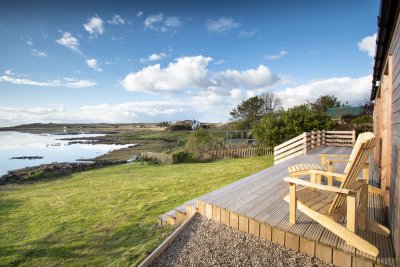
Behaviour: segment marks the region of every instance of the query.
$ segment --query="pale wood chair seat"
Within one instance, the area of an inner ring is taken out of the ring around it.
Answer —
[[[311,163],[306,163],[302,164],[299,164],[291,166],[288,167],[289,176],[294,177],[298,177],[303,175],[307,175],[309,170],[325,170],[324,168],[317,164]]]
[[[319,213],[328,217],[337,222],[346,215],[346,207],[345,205],[333,213],[329,213],[329,209],[333,202],[336,195],[335,193],[331,192],[308,187],[304,187],[297,190],[296,193],[296,198],[298,202]],[[286,198],[290,198],[290,195],[287,195]]]

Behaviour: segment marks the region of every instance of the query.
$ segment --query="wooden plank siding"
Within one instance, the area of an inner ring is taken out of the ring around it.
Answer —
[[[307,154],[293,158],[245,178],[219,189],[197,198],[199,211],[203,215],[236,229],[246,232],[311,256],[315,256],[325,261],[338,266],[356,266],[360,265],[395,266],[393,247],[390,238],[381,236],[369,231],[364,232],[365,238],[380,248],[382,252],[376,259],[359,252],[354,248],[348,245],[344,241],[298,210],[296,211],[297,224],[291,224],[289,220],[289,204],[282,198],[289,193],[289,185],[281,179],[288,175],[287,167],[300,163],[320,163],[319,153],[334,154],[348,154],[352,151],[350,147],[322,147]],[[370,200],[368,209],[370,218],[382,223],[385,222],[383,210],[383,199],[378,195],[369,194]],[[338,163],[334,168],[339,172],[344,170],[344,163]],[[340,222],[345,226],[345,219]]]
[[[398,264],[400,263],[400,173],[399,169],[400,165],[399,155],[400,149],[400,24],[399,13],[397,9],[397,20],[395,23],[388,46],[389,50],[386,56],[379,87],[375,101],[374,112],[374,133],[381,139],[375,150],[374,157],[374,161],[376,168],[375,172],[379,173],[381,178],[378,182],[381,188],[385,203],[380,203],[386,207],[386,213],[391,231],[392,241]]]
[[[389,51],[391,55],[391,61],[393,72],[391,73],[392,79],[392,93],[391,97],[392,102],[391,109],[392,114],[391,117],[391,138],[392,136],[391,145],[390,169],[389,210],[389,224],[391,229],[394,248],[397,257],[397,262],[400,262],[400,239],[399,235],[400,227],[400,173],[399,169],[400,165],[399,155],[400,149],[400,51],[400,20],[398,17],[397,23]]]

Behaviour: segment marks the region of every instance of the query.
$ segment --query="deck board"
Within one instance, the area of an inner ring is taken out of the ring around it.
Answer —
[[[259,235],[293,249],[302,250],[307,254],[314,255],[334,264],[345,265],[350,261],[355,261],[354,257],[358,257],[356,261],[374,262],[380,264],[395,266],[393,247],[390,238],[384,237],[368,231],[360,231],[360,235],[376,245],[382,251],[376,260],[348,245],[340,238],[301,212],[297,210],[297,224],[293,225],[289,223],[289,204],[283,199],[288,193],[289,187],[282,179],[288,175],[288,167],[301,163],[309,163],[320,164],[319,154],[348,154],[352,151],[350,147],[323,147],[309,153],[288,160],[254,174],[214,191],[197,198],[199,207],[204,207],[204,213],[213,214],[213,208],[221,212],[220,219],[224,224],[230,215],[230,225],[243,231],[255,233],[253,225],[257,225]],[[369,194],[368,217],[380,223],[386,224],[383,211],[383,201],[380,196]],[[334,165],[334,172],[343,172],[346,163],[339,163]],[[339,222],[345,225],[345,219]],[[300,246],[307,243],[306,248]],[[271,229],[264,233],[267,229]]]

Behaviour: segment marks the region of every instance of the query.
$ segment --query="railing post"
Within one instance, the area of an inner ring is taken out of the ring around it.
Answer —
[[[306,155],[307,153],[307,132],[304,132],[303,135],[303,154]]]
[[[315,149],[314,136],[314,131],[311,131],[311,149],[314,150]]]
[[[352,146],[354,147],[356,141],[355,136],[356,136],[356,132],[354,129],[352,132]]]
[[[322,133],[322,146],[325,146],[326,145],[325,134],[325,130],[323,130]]]

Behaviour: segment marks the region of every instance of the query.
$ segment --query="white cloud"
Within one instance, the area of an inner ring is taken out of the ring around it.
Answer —
[[[57,43],[70,49],[73,51],[77,52],[80,54],[81,54],[81,50],[80,52],[79,47],[80,46],[79,41],[68,32],[63,32],[63,34],[61,38],[56,40]]]
[[[373,57],[374,57],[375,53],[376,45],[376,39],[377,35],[376,33],[370,36],[367,36],[360,41],[357,45],[359,50],[368,54],[368,56]]]
[[[5,71],[4,74],[9,75],[16,75],[9,69]]]
[[[213,63],[216,65],[224,64],[226,61],[223,59],[221,59],[216,61]]]
[[[230,70],[230,69],[216,73],[212,78],[213,82],[213,86],[210,88],[220,88],[224,89],[241,88],[245,88],[249,90],[265,88],[273,85],[278,82],[279,78],[271,72],[269,68],[263,65],[259,65],[257,69],[250,69],[243,71],[234,70]]]
[[[258,31],[258,29],[252,29],[250,30],[244,30],[240,31],[239,36],[240,37],[246,38],[247,37],[251,37],[255,35],[256,35],[256,34]]]
[[[149,58],[141,58],[140,61],[142,63],[158,61],[163,59],[167,57],[167,54],[165,53],[161,53],[157,54],[152,54],[147,57]]]
[[[114,25],[124,25],[126,23],[124,19],[119,15],[114,15],[112,19],[111,20],[107,20],[108,23]]]
[[[140,17],[144,14],[143,13],[142,11],[138,11],[136,15],[136,17]]]
[[[132,91],[136,91],[152,93],[159,93],[163,92],[167,93],[176,92],[193,89],[207,90],[220,95],[227,95],[231,89],[236,89],[240,88],[249,89],[264,89],[273,85],[278,82],[279,78],[275,75],[265,66],[261,65],[256,69],[250,69],[242,71],[234,70],[228,70],[212,73],[208,69],[208,65],[212,58],[199,55],[200,56],[185,57],[177,58],[165,68],[161,68],[159,64],[146,67],[136,72],[128,74],[121,83],[126,90]]]
[[[222,17],[217,20],[213,20],[209,19],[206,23],[206,25],[207,29],[211,32],[217,32],[221,33],[223,32],[227,32],[231,30],[240,26],[239,23],[238,23],[231,18],[228,18]]]
[[[166,32],[170,32],[170,31],[174,32],[183,25],[183,24],[182,20],[178,17],[173,16],[167,17],[163,16],[165,15],[161,13],[153,15],[149,15],[144,21],[144,24],[145,28],[157,31]]]
[[[102,69],[98,67],[97,60],[93,58],[89,59],[88,60],[87,58],[86,63],[88,66],[89,67],[96,71],[97,71],[101,72],[102,70]]]
[[[123,42],[124,41],[124,37],[120,37],[112,35],[111,34],[111,39],[112,41],[116,41]]]
[[[208,72],[207,65],[212,59],[208,57],[198,56],[186,57],[179,58],[174,62],[169,64],[166,68],[162,69],[159,64],[146,67],[135,73],[131,73],[126,76],[122,83],[123,87],[127,90],[132,91],[156,93],[161,92],[168,92],[179,91],[187,87],[198,88],[202,87],[204,82],[207,81]]]
[[[39,51],[35,49],[31,49],[32,54],[38,57],[43,57],[47,58],[47,53],[40,51]]]
[[[280,51],[278,54],[270,55],[268,55],[264,58],[271,60],[276,60],[281,58],[289,54],[289,52],[285,50]]]
[[[61,87],[78,88],[91,87],[96,85],[96,82],[95,82],[88,80],[78,80],[69,78],[69,80],[67,79],[63,79],[64,81],[59,80],[37,81],[25,78],[20,78],[9,70],[8,70],[4,73],[7,75],[0,76],[0,82],[4,82],[13,84],[18,85],[25,85],[43,87]]]
[[[33,46],[33,43],[31,39],[30,39],[26,41],[26,44],[30,46]]]
[[[283,101],[284,108],[306,103],[308,101],[312,102],[322,95],[335,95],[340,101],[344,102],[348,101],[350,105],[358,105],[364,102],[366,98],[370,96],[372,76],[365,76],[357,78],[345,77],[331,78],[323,80],[315,81],[303,84],[293,87],[288,87],[276,93]]]
[[[86,31],[87,31],[93,36],[95,36],[100,35],[104,33],[104,28],[102,19],[101,19],[98,17],[91,17],[93,18],[89,19],[87,23],[83,25]]]

